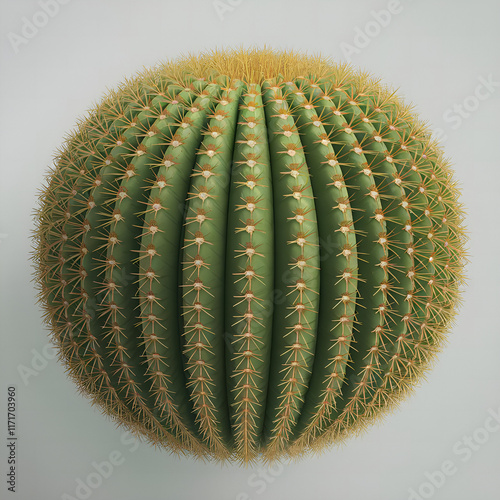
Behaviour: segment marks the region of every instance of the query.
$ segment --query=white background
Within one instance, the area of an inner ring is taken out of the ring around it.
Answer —
[[[287,500],[310,498],[322,500],[411,500],[413,488],[422,498],[494,500],[500,498],[500,431],[484,431],[490,412],[500,413],[500,332],[498,314],[500,293],[499,170],[500,29],[500,4],[497,0],[375,1],[266,0],[179,1],[157,0],[67,0],[53,16],[44,18],[39,1],[1,0],[0,152],[1,156],[0,234],[1,408],[1,440],[6,435],[5,408],[7,385],[18,386],[18,494],[7,493],[5,440],[0,446],[1,498],[38,499],[84,498],[77,494],[77,479],[85,480],[94,469],[92,464],[118,455],[120,464],[89,493],[92,500],[172,499]],[[32,213],[39,185],[64,134],[104,91],[141,68],[186,52],[242,44],[254,44],[319,52],[341,61],[350,60],[398,89],[423,117],[442,130],[447,155],[452,159],[468,213],[470,263],[467,268],[469,282],[461,312],[438,363],[414,396],[382,424],[343,447],[297,463],[268,468],[209,465],[189,459],[176,459],[145,444],[128,443],[126,436],[79,395],[50,350],[45,349],[48,339],[34,295],[29,258]],[[394,12],[384,27],[374,14],[390,7]],[[452,461],[454,473],[444,478],[437,472],[445,461]],[[26,23],[37,20],[41,26],[36,33],[27,31]],[[464,117],[460,117],[457,107],[464,106]],[[481,84],[485,79],[495,82],[487,87]],[[435,487],[425,473],[441,484]]]

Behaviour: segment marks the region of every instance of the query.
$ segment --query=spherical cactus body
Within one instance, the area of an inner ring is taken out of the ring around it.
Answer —
[[[40,298],[60,356],[78,387],[115,420],[168,450],[221,460],[277,459],[307,453],[356,433],[394,407],[419,380],[443,342],[457,308],[465,253],[461,208],[448,163],[410,108],[374,79],[322,58],[258,49],[219,52],[183,58],[137,76],[106,96],[82,121],[61,150],[39,200],[35,251]]]

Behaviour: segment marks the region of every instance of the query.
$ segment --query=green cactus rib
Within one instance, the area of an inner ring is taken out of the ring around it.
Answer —
[[[411,109],[371,78],[325,60],[265,50],[220,52],[169,63],[126,82],[95,107],[66,142],[40,196],[34,257],[40,298],[53,339],[72,379],[111,418],[154,443],[180,454],[244,462],[300,456],[356,434],[394,407],[415,385],[440,350],[459,301],[465,255],[463,211],[449,164]]]
[[[321,278],[318,333],[315,365],[318,364],[322,369],[314,369],[301,418],[294,432],[294,436],[303,435],[302,440],[307,440],[320,429],[335,407],[347,364],[353,325],[352,318],[355,311],[357,284],[357,261],[356,238],[353,230],[353,214],[342,172],[330,139],[324,127],[324,117],[316,114],[316,105],[311,95],[306,98],[306,93],[312,89],[302,83],[298,87],[290,82],[286,88],[288,97],[293,113],[296,117],[310,168],[313,190],[317,195],[315,199],[317,210],[319,232],[322,236],[320,243]]]
[[[311,374],[315,348],[319,297],[319,243],[314,198],[304,151],[293,117],[281,87],[274,82],[265,82],[263,98],[268,130],[272,170],[275,223],[275,252],[281,256],[275,263],[275,287],[277,296],[281,299],[280,307],[275,307],[273,318],[273,333],[264,438],[271,454],[280,454],[289,440],[301,410]]]
[[[186,224],[183,243],[181,281],[183,289],[184,343],[188,381],[192,396],[195,415],[202,434],[211,447],[222,451],[232,442],[225,384],[225,370],[221,369],[225,363],[225,337],[217,333],[224,331],[225,302],[220,298],[224,296],[224,276],[228,206],[228,185],[231,172],[232,154],[241,88],[224,90],[208,122],[208,128],[198,149],[196,166],[193,171],[186,204]]]
[[[235,228],[234,234],[227,241],[226,276],[226,353],[227,381],[230,414],[236,450],[251,461],[259,451],[264,420],[269,372],[270,347],[272,335],[272,325],[269,320],[272,309],[274,282],[274,270],[273,261],[267,257],[274,254],[274,239],[268,236],[273,234],[274,226],[272,196],[272,177],[261,85],[250,85],[245,88],[240,101],[233,156],[233,165],[229,191],[228,227]]]

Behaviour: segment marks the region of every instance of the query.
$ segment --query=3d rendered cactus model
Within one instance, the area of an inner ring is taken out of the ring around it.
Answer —
[[[43,188],[36,217],[35,266],[40,298],[61,359],[80,390],[118,423],[169,450],[217,460],[253,461],[295,457],[355,435],[392,409],[420,380],[442,345],[456,310],[463,281],[464,245],[463,211],[447,160],[410,107],[372,77],[318,56],[253,48],[216,51],[180,58],[126,81],[91,110],[65,142]]]

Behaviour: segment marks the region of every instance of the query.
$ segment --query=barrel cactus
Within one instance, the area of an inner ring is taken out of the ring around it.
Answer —
[[[418,382],[441,347],[457,309],[463,277],[464,249],[463,211],[448,162],[414,112],[389,89],[367,75],[324,58],[283,51],[237,49],[184,57],[139,74],[112,91],[81,120],[58,154],[39,197],[34,255],[40,300],[60,357],[78,388],[116,422],[170,451],[218,460],[254,461],[300,456],[358,433],[397,405]]]

